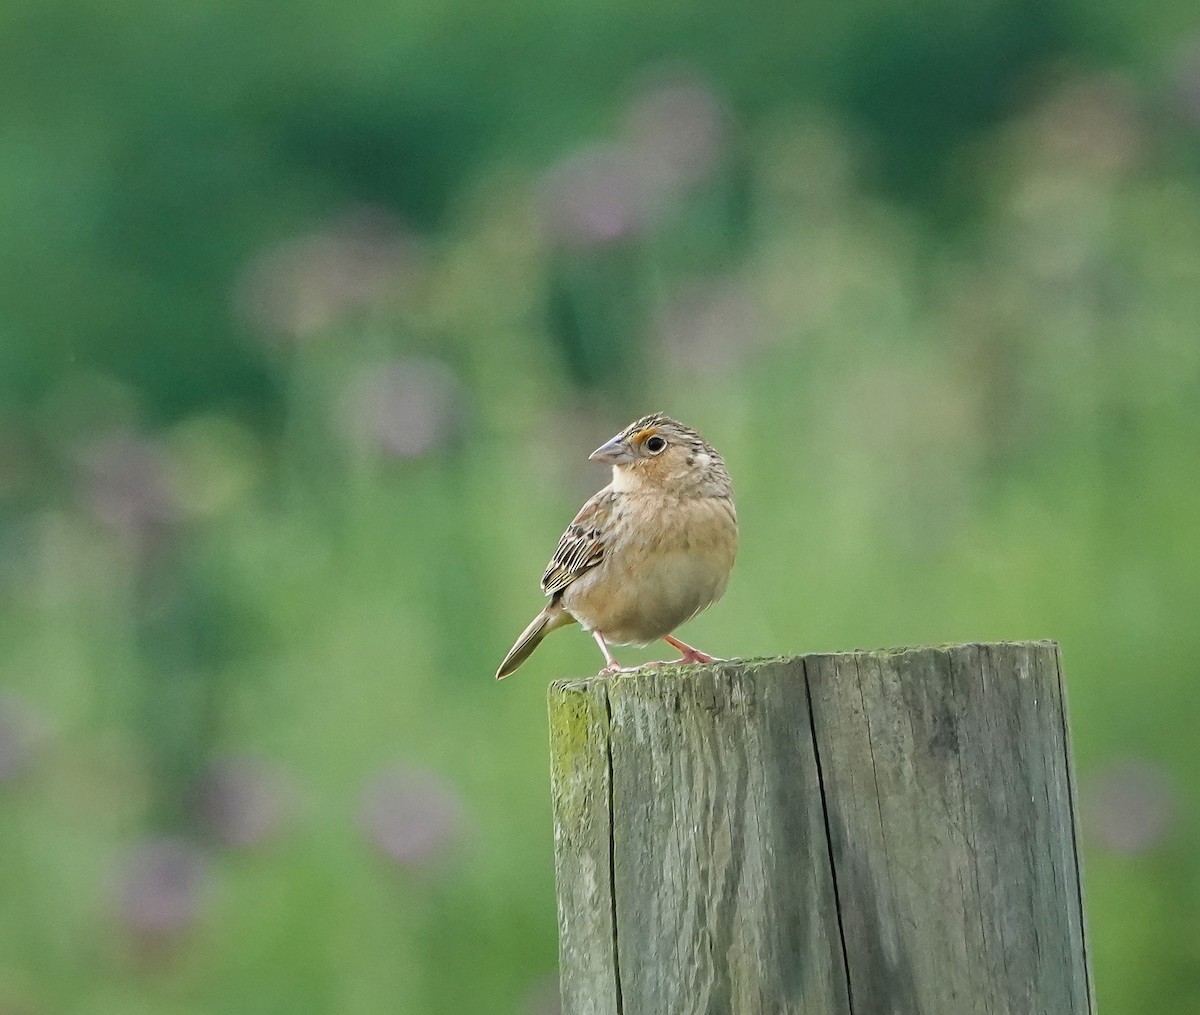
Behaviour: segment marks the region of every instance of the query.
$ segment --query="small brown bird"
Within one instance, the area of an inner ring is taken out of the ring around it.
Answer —
[[[732,497],[732,485],[724,460],[699,433],[660,413],[639,419],[588,456],[613,467],[612,482],[585,503],[560,540],[540,584],[551,602],[526,628],[498,668],[497,680],[515,672],[549,632],[578,621],[594,637],[607,663],[601,672],[623,671],[610,651],[609,644],[646,644],[662,638],[683,654],[677,662],[712,662],[714,658],[671,636],[672,631],[718,600],[725,590],[737,550],[738,528]]]

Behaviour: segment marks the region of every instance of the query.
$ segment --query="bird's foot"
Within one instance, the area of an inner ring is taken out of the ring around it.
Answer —
[[[620,673],[633,673],[643,668],[647,665],[655,665],[653,664],[643,664],[643,666],[629,667],[624,667],[614,661],[600,669],[597,674],[598,676],[609,675]]]
[[[676,659],[649,661],[634,669],[645,669],[658,668],[666,666],[677,666],[695,663],[701,663],[705,664],[724,661],[720,657],[715,657],[693,650]],[[622,672],[629,672],[628,669]]]
[[[674,665],[681,665],[695,663],[702,663],[707,664],[722,661],[719,657],[712,656],[694,649],[689,649],[683,653],[679,659],[674,661]]]
[[[724,660],[704,653],[690,645],[675,638],[670,635],[666,635],[663,640],[682,653],[680,659],[672,661],[671,665],[684,665],[694,663],[701,663],[708,664]]]

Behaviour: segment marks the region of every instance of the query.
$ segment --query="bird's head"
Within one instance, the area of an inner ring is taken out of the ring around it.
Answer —
[[[622,492],[656,492],[687,496],[729,496],[733,489],[723,458],[698,432],[661,413],[656,413],[637,420],[592,453],[588,458],[613,466],[613,489]]]

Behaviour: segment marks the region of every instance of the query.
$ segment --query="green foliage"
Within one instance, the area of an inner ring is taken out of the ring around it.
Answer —
[[[347,10],[10,4],[0,16],[0,393],[0,1010],[40,1012],[543,1012],[556,958],[544,699],[547,680],[597,669],[595,645],[575,627],[553,635],[510,681],[490,679],[503,652],[540,606],[536,579],[565,521],[605,477],[585,454],[636,415],[661,408],[703,430],[728,458],[737,486],[744,544],[728,597],[684,634],[710,652],[749,656],[902,644],[1051,637],[1063,642],[1083,795],[1088,903],[1100,1006],[1114,1015],[1199,1008],[1194,951],[1200,770],[1191,747],[1198,657],[1200,208],[1194,125],[1124,72],[1090,73],[1118,22],[1064,8],[988,5],[971,19],[940,3],[895,29],[866,1],[790,12],[632,5],[476,8],[368,3]],[[1171,16],[1167,7],[1122,54],[1152,77]]]

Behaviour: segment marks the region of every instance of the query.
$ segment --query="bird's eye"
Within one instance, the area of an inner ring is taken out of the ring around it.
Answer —
[[[653,454],[659,453],[665,449],[667,442],[660,436],[655,435],[647,439],[644,445],[647,451]]]

